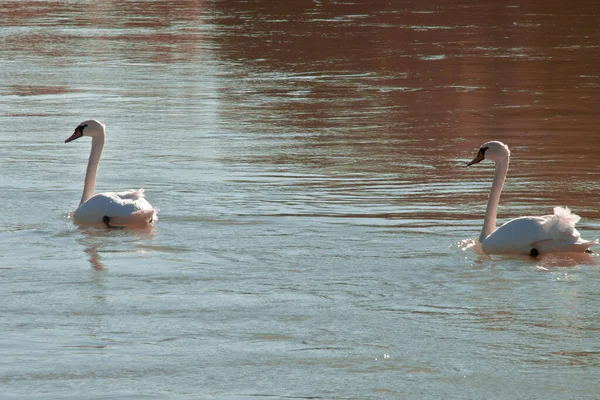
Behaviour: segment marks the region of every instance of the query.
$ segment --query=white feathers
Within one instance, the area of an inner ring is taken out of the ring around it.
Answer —
[[[157,210],[150,205],[143,195],[144,189],[117,192],[111,192],[96,194],[78,207],[73,214],[73,219],[75,223],[89,225],[102,224],[103,217],[109,217],[112,225],[117,226],[122,225],[143,226],[151,222],[157,222]]]
[[[157,220],[157,212],[144,197],[144,189],[132,190],[121,192],[107,192],[94,195],[97,169],[100,161],[105,139],[105,126],[97,120],[87,120],[77,126],[73,135],[65,141],[67,143],[87,135],[93,139],[84,184],[84,188],[80,204],[73,214],[74,223],[87,225],[128,226],[143,227]]]
[[[510,154],[507,146],[500,142],[492,141],[482,145],[476,157],[467,165],[472,165],[488,158],[496,163],[494,177],[485,216],[484,224],[480,238],[482,249],[486,254],[530,254],[534,255],[553,252],[581,252],[598,243],[598,240],[591,241],[583,240],[574,225],[581,219],[578,215],[572,213],[568,207],[554,207],[554,215],[520,217],[509,221],[496,229],[496,216],[501,192],[508,169]]]
[[[134,190],[130,190],[121,192],[117,192],[113,194],[124,200],[124,199],[137,200],[141,198],[144,198],[144,195],[145,189],[141,188],[142,189]]]
[[[571,210],[567,207],[562,208],[564,207],[556,206],[558,207],[554,207],[553,212],[554,210],[554,215],[560,219],[565,221],[566,222],[567,220],[572,224],[574,225],[580,221],[581,217],[576,214],[571,213]]]
[[[564,207],[554,207],[554,215],[542,217],[547,220],[543,223],[543,228],[550,238],[556,240],[574,238],[580,237],[579,232],[575,229],[575,225],[582,217],[572,213],[568,207],[562,208]]]

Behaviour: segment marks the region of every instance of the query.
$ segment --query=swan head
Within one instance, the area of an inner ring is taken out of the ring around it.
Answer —
[[[105,133],[105,126],[100,122],[96,120],[87,120],[80,123],[75,129],[74,133],[70,137],[65,140],[65,143],[75,140],[83,136],[96,137],[104,137]]]
[[[470,162],[466,165],[469,166],[478,163],[486,159],[496,162],[507,161],[510,155],[510,152],[507,146],[501,142],[497,141],[491,141],[483,144],[480,148],[475,158]]]

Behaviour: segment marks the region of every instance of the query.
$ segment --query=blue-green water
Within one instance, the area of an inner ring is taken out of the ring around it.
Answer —
[[[588,240],[600,237],[598,138],[600,77],[598,73],[598,7],[555,4],[540,6],[487,3],[393,2],[384,6],[358,1],[293,3],[216,1],[51,2],[0,2],[0,205],[0,393],[2,398],[86,399],[281,399],[520,398],[535,399],[598,398],[600,276],[597,256],[548,256],[538,259],[481,256],[471,247],[481,228],[493,165],[465,168],[483,142],[496,138],[510,145],[513,159],[498,213],[501,221],[524,214],[549,214],[555,205],[569,206],[583,218],[578,227]],[[159,209],[159,221],[150,232],[76,228],[67,217],[80,199],[90,142],[86,138],[64,145],[77,123],[93,117],[107,125],[107,142],[98,174],[98,192],[144,187],[149,201]]]

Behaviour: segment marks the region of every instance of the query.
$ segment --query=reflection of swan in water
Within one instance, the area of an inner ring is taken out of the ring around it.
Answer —
[[[574,225],[581,219],[576,214],[572,214],[569,208],[555,207],[553,215],[537,216],[529,216],[512,219],[496,229],[496,216],[501,193],[508,169],[510,154],[508,147],[499,141],[491,141],[482,145],[477,155],[467,166],[473,165],[483,160],[488,159],[495,162],[495,170],[493,183],[489,197],[482,231],[479,239],[483,252],[487,254],[528,254],[535,257],[539,254],[561,252],[585,252],[590,247],[598,243],[598,240],[591,241],[583,240]]]
[[[75,240],[83,247],[83,251],[87,254],[91,266],[96,270],[104,270],[106,262],[102,260],[102,252],[117,253],[133,253],[146,252],[154,247],[147,244],[155,239],[156,227],[150,226],[144,229],[135,229],[115,230],[97,229],[93,227],[81,228],[77,230],[80,237]]]
[[[97,250],[98,250],[99,245],[96,244],[85,249],[84,251],[89,255],[89,259],[90,263],[94,269],[99,271],[104,269],[104,266],[100,259],[99,255]]]
[[[94,195],[97,169],[100,161],[105,139],[105,126],[97,120],[88,120],[79,124],[72,135],[64,143],[75,140],[83,136],[88,136],[92,138],[92,144],[86,174],[83,192],[80,204],[73,214],[74,222],[81,225],[98,225],[103,224],[108,227],[120,226],[137,227],[143,227],[157,220],[156,211],[144,197],[144,189],[119,192],[107,192]]]

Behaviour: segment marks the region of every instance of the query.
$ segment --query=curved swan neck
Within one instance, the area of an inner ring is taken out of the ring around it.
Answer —
[[[104,134],[92,137],[92,144],[89,158],[86,173],[84,187],[80,205],[85,202],[94,195],[95,186],[97,170],[100,161],[105,139]]]
[[[509,164],[509,159],[508,157],[504,160],[496,162],[494,178],[487,205],[483,228],[479,240],[481,242],[496,230],[496,220],[499,202],[504,182],[506,178]]]

